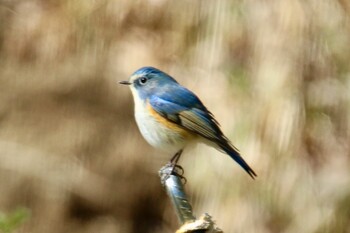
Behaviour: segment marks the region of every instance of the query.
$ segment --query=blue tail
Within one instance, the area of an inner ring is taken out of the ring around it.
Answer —
[[[220,148],[225,152],[234,160],[250,175],[254,180],[256,176],[257,177],[256,173],[253,170],[245,161],[241,156],[238,151],[231,146],[229,145],[220,145]]]

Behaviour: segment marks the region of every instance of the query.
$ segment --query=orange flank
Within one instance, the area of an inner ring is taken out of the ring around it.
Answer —
[[[157,122],[170,130],[179,134],[183,137],[190,137],[194,135],[190,133],[190,132],[174,123],[170,121],[164,117],[160,115],[157,111],[155,111],[149,102],[147,102],[146,107],[146,108],[150,115],[152,115]]]

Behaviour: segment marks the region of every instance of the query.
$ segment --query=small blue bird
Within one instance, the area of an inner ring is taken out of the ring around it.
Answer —
[[[147,142],[153,146],[167,152],[175,154],[171,161],[177,163],[185,146],[193,142],[202,142],[219,150],[226,153],[233,159],[254,179],[256,174],[244,160],[238,151],[221,131],[219,127],[219,123],[215,120],[213,115],[202,103],[196,95],[189,90],[182,86],[173,78],[169,75],[153,67],[144,67],[139,69],[130,76],[129,81],[121,81],[120,84],[129,85],[133,94],[135,106],[135,118],[141,133]]]

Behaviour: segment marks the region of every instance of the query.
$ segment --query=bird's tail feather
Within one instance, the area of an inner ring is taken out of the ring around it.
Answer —
[[[226,153],[242,167],[254,180],[256,176],[257,177],[256,173],[253,170],[245,161],[241,156],[239,152],[236,149],[229,145],[219,145],[221,150],[222,150]]]

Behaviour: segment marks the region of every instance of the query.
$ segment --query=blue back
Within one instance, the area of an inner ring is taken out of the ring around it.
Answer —
[[[182,86],[173,78],[169,75],[155,68],[151,67],[144,67],[134,72],[131,77],[136,76],[140,77],[134,81],[134,87],[136,88],[140,98],[144,99],[152,99],[157,97],[169,102],[177,104],[185,108],[190,108],[195,107],[200,109],[207,110],[197,96],[189,90]],[[142,85],[138,80],[143,77],[148,79],[146,84]],[[172,111],[169,107],[168,111]]]

